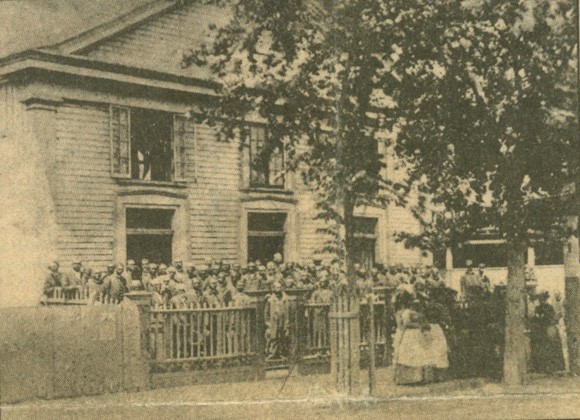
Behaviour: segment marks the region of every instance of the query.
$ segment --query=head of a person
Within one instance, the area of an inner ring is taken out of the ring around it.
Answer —
[[[481,263],[478,265],[478,269],[480,273],[483,273],[486,267],[487,266],[483,263]]]
[[[208,284],[209,289],[213,292],[217,291],[218,283],[218,281],[216,277],[215,276],[211,276],[209,279]]]
[[[167,269],[167,273],[169,277],[169,278],[174,279],[177,271],[175,267],[171,266],[170,265]]]
[[[82,273],[85,278],[92,278],[93,274],[93,270],[91,267],[87,266],[82,268]]]
[[[277,281],[272,284],[272,292],[278,295],[282,293],[283,291],[283,286],[281,282]]]
[[[202,283],[200,278],[196,276],[194,276],[191,281],[192,287],[194,290],[199,291],[200,291],[202,287]]]
[[[162,263],[162,264],[159,265],[158,269],[158,273],[159,275],[163,275],[167,274],[167,269],[168,269],[167,265]]]
[[[109,274],[113,274],[115,271],[115,266],[116,268],[115,264],[109,264],[107,267],[107,273]]]
[[[223,286],[224,285],[227,283],[227,277],[225,272],[224,271],[220,271],[217,276],[218,282],[219,284]]]
[[[127,270],[131,271],[135,270],[136,266],[136,264],[134,260],[133,259],[129,259],[127,262]]]
[[[277,264],[278,264],[282,263],[283,259],[282,254],[280,253],[275,253],[273,257],[273,262]]]
[[[183,268],[183,261],[181,260],[176,260],[175,262],[174,260],[173,267],[177,270],[182,270]]]
[[[235,287],[238,292],[243,292],[245,288],[245,281],[244,281],[241,279],[237,281]]]
[[[124,268],[123,264],[117,264],[115,268],[115,273],[118,275],[120,275],[124,272]]]
[[[250,273],[254,273],[256,270],[256,264],[253,262],[249,262],[247,266],[247,271]]]
[[[262,274],[265,274],[266,272],[266,267],[263,265],[259,265],[258,268],[258,272]]]
[[[538,298],[540,302],[544,303],[548,301],[549,297],[549,292],[544,290],[545,291],[541,291],[538,295]]]
[[[274,274],[276,270],[276,265],[273,261],[269,261],[266,265],[266,269],[269,275],[270,274]]]
[[[467,271],[470,272],[473,270],[473,264],[472,260],[466,260],[466,265],[465,263]]]
[[[149,260],[147,258],[143,258],[141,261],[141,267],[144,268],[144,267],[149,265]]]
[[[80,272],[81,271],[82,263],[80,260],[76,260],[78,261],[74,261],[72,265],[72,269],[76,272]]]
[[[148,263],[149,270],[152,275],[157,275],[158,271],[158,265],[154,263],[150,263],[149,265]]]
[[[59,268],[59,263],[56,261],[51,261],[48,266],[48,268],[51,272],[56,273],[58,272]]]
[[[189,278],[193,278],[196,274],[196,267],[192,265],[187,268],[187,273]]]

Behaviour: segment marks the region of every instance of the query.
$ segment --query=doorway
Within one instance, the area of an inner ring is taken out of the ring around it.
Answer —
[[[127,234],[126,243],[126,251],[127,259],[132,259],[139,265],[142,259],[147,259],[153,263],[159,264],[163,263],[169,265],[172,261],[173,254],[172,250],[173,246],[173,231],[172,227],[173,223],[174,210],[162,209],[140,208],[126,208],[126,230]]]

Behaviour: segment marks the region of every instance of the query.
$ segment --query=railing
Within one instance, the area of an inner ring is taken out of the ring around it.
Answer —
[[[52,291],[51,295],[42,300],[42,303],[48,305],[85,305],[89,303],[91,299],[90,294],[90,290],[86,287],[73,287],[67,288],[59,287],[55,287]]]
[[[72,287],[57,287],[53,288],[52,292],[47,298],[46,294],[41,300],[40,303],[44,305],[80,305],[95,304],[99,303],[104,304],[118,304],[119,301],[105,294],[96,294],[91,291],[89,287],[85,286],[76,286]]]
[[[214,308],[192,306],[180,308],[176,308],[171,305],[165,305],[154,307],[150,314],[149,349],[153,371],[163,371],[194,369],[207,369],[213,367],[220,367],[256,363],[257,353],[257,309],[255,303],[247,306],[241,306]]]

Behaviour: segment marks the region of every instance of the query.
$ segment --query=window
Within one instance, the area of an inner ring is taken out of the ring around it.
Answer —
[[[266,128],[252,125],[249,129],[250,160],[250,187],[265,187],[284,188],[285,182],[284,152],[282,142],[277,142],[267,138],[267,133]]]
[[[259,260],[263,262],[270,261],[277,252],[284,256],[285,232],[287,213],[248,213],[248,262]]]
[[[564,262],[564,257],[563,246],[561,243],[555,242],[548,243],[544,242],[538,242],[534,244],[535,258],[535,265],[562,265]]]
[[[455,268],[466,268],[466,260],[471,260],[474,266],[482,263],[489,267],[505,267],[507,264],[507,245],[504,243],[480,243],[476,244],[465,244],[462,246],[453,248],[453,264]]]
[[[172,260],[173,224],[174,210],[162,209],[138,208],[126,208],[127,259],[132,259],[138,263],[144,258],[147,258],[150,262],[170,264]]]
[[[187,129],[189,124],[184,117],[165,112],[133,108],[127,108],[111,106],[111,136],[112,170],[114,176],[145,181],[183,181],[185,177],[185,148],[186,136],[191,132]]]
[[[356,263],[358,263],[367,270],[373,267],[376,260],[375,249],[376,251],[377,229],[378,219],[369,217],[354,217],[354,241],[353,258]]]

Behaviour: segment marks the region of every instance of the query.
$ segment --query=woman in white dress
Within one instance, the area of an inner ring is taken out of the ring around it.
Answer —
[[[433,382],[438,378],[437,371],[447,369],[449,365],[448,360],[448,350],[446,341],[442,328],[437,324],[429,324],[421,310],[421,306],[419,300],[414,300],[397,312],[397,331],[395,339],[395,352],[394,356],[395,366],[395,384],[419,384]]]

